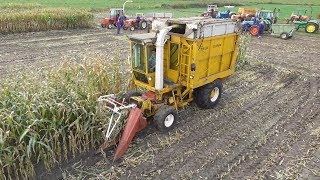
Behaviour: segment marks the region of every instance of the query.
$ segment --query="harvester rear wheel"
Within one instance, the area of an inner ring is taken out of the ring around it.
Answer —
[[[221,97],[222,91],[223,86],[221,80],[218,79],[213,82],[202,87],[198,88],[194,91],[194,100],[197,105],[201,108],[210,109],[214,107],[219,101]]]
[[[141,96],[143,95],[139,92],[135,91],[129,91],[127,92],[121,97],[125,100],[123,101],[129,104],[134,103],[136,102],[132,99],[130,98],[136,96]]]
[[[319,28],[319,25],[315,23],[311,22],[307,23],[307,24],[305,28],[305,32],[308,33],[312,33],[316,32]]]
[[[256,25],[254,25],[250,27],[250,31],[249,29],[251,35],[253,36],[257,36],[259,32],[259,27]]]
[[[158,129],[163,132],[166,132],[172,129],[178,118],[178,115],[176,110],[174,107],[167,105],[163,105],[163,106],[159,108],[153,118],[157,128]]]
[[[105,24],[101,24],[102,29],[103,28],[106,28],[108,26]]]

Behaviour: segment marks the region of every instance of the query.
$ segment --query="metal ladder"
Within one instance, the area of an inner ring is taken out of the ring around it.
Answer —
[[[181,49],[181,54],[180,61],[181,59],[180,68],[180,74],[181,76],[179,77],[181,82],[185,81],[186,83],[187,88],[189,85],[190,70],[189,67],[190,61],[191,55],[190,57],[191,51],[191,47],[190,45],[186,45],[182,44]]]

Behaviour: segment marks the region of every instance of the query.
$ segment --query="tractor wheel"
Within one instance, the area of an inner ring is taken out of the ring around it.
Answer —
[[[139,24],[140,29],[142,29],[143,30],[147,28],[147,22],[143,20],[144,21],[140,21]]]
[[[284,32],[280,34],[280,38],[286,40],[289,38],[289,34],[285,32]]]
[[[252,36],[257,36],[259,32],[259,27],[256,25],[252,25],[254,26],[251,26],[249,31]]]
[[[130,31],[134,31],[135,29],[134,25],[133,27],[132,25],[130,28]]]
[[[178,115],[176,110],[174,107],[167,105],[163,105],[158,109],[153,118],[157,128],[158,129],[163,132],[166,132],[172,129],[178,118]]]
[[[196,89],[194,93],[194,99],[196,104],[201,108],[209,109],[214,107],[219,101],[221,97],[222,91],[223,86],[221,80],[218,79],[213,82],[202,87]]]
[[[319,25],[315,23],[311,22],[309,24],[308,22],[305,28],[305,32],[308,33],[313,33],[317,31],[319,29]]]
[[[108,24],[107,27],[108,29],[112,29],[113,25],[112,24]]]
[[[229,14],[229,18],[230,18],[234,15],[236,15],[236,13],[233,13],[233,12]]]
[[[139,92],[135,91],[129,91],[125,93],[122,97],[123,100],[124,98],[124,102],[128,103],[129,104],[134,103],[136,102],[132,99],[130,98],[136,96],[141,96],[143,95]]]
[[[106,24],[101,24],[101,25],[102,28],[106,28],[107,27]]]

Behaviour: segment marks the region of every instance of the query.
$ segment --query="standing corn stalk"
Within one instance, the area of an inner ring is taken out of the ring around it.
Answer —
[[[122,79],[127,79],[125,74],[120,73],[118,62],[111,63],[100,59],[91,59],[81,64],[73,63],[66,63],[57,69],[54,69],[49,72],[40,74],[32,73],[17,80],[1,82],[0,91],[0,179],[27,179],[35,176],[34,164],[42,164],[48,169],[63,161],[80,153],[88,151],[104,142],[103,130],[108,121],[102,114],[96,113],[99,111],[98,107],[97,97],[103,94],[107,94],[112,92],[119,93],[126,87],[126,82]]]
[[[239,51],[238,55],[237,60],[236,68],[239,69],[244,65],[248,63],[247,56],[248,44],[250,43],[251,39],[251,35],[249,34],[243,34],[239,39]]]
[[[8,33],[29,32],[38,31],[53,30],[66,29],[83,28],[87,28],[92,27],[93,23],[93,14],[88,11],[79,9],[63,8],[36,8],[23,9],[5,8],[0,12],[0,33],[4,34]]]

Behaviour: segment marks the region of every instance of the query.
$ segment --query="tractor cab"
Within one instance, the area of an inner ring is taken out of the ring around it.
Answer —
[[[123,15],[123,9],[122,8],[120,9],[114,8],[116,9],[110,9],[110,18],[114,18],[113,17],[115,18],[118,14],[119,16]]]
[[[118,15],[119,17],[123,15],[124,15],[124,10],[121,8],[113,8],[111,9],[110,10],[109,17],[103,18],[101,23],[101,27],[106,28],[106,27],[110,29],[116,26],[116,20]]]
[[[275,24],[277,22],[278,16],[278,12],[277,14],[276,10],[272,11],[268,10],[261,10],[256,12],[256,17],[259,17],[259,19],[263,18],[265,22],[265,24]],[[279,13],[279,10],[278,11]]]

